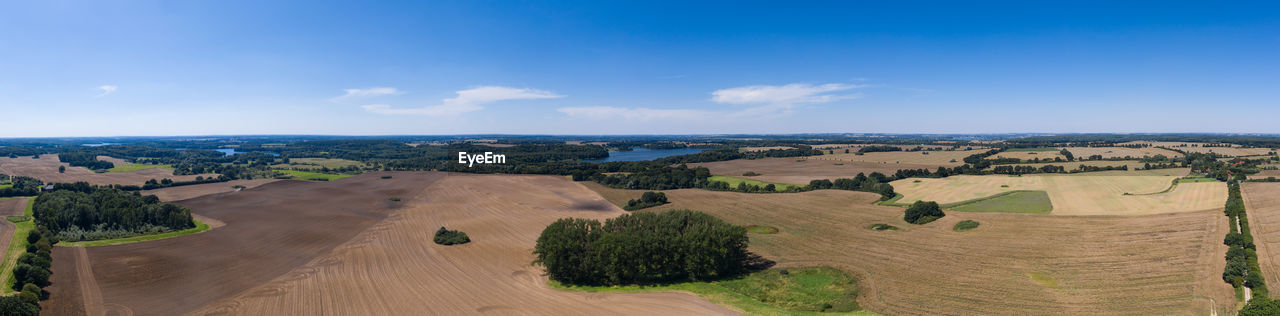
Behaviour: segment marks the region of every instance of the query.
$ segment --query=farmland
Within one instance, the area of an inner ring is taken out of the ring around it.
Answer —
[[[869,174],[873,172],[879,172],[883,174],[892,174],[900,169],[936,169],[941,164],[891,164],[875,162],[834,161],[814,159],[777,158],[765,158],[761,159],[743,159],[726,161],[690,164],[690,166],[699,166],[708,168],[714,175],[739,176],[747,172],[755,172],[761,174],[749,178],[762,181],[803,185],[812,180],[844,178],[853,178],[859,173]]]
[[[952,203],[991,196],[1003,192],[1019,190],[1046,191],[1053,205],[1052,215],[1132,215],[1175,212],[1184,212],[1220,208],[1225,199],[1226,187],[1224,183],[1216,182],[1181,183],[1169,192],[1160,193],[1171,187],[1176,176],[1138,176],[1116,175],[1112,176],[1040,175],[1030,175],[1018,177],[992,175],[988,176],[956,176],[938,179],[905,179],[892,182],[897,192],[904,195],[897,203],[910,203],[917,200],[936,201],[943,204]]]
[[[958,166],[963,164],[963,158],[975,154],[985,152],[985,150],[956,150],[954,151],[920,151],[870,152],[861,154],[851,153],[847,154],[839,153],[808,157],[814,160],[860,162],[872,162],[892,165],[911,164],[916,164],[950,166]],[[1046,153],[1046,157],[1052,157]],[[901,169],[906,168],[894,167]]]
[[[330,181],[354,176],[347,174],[336,174],[315,172],[298,170],[290,170],[282,169],[277,171],[285,174],[288,178],[302,180],[311,180]]]
[[[1074,157],[1081,158],[1087,158],[1097,155],[1105,159],[1116,158],[1132,158],[1153,157],[1159,155],[1172,158],[1182,156],[1182,154],[1177,152],[1165,149],[1152,147],[1135,148],[1119,147],[1067,147],[1066,149],[1072,153]]]
[[[609,218],[623,213],[584,188],[557,176],[474,176],[427,173],[396,173],[388,180],[375,173],[331,182],[280,181],[233,193],[207,195],[178,202],[196,213],[225,222],[225,226],[196,235],[108,247],[59,247],[55,249],[55,284],[47,289],[60,298],[44,302],[45,311],[57,314],[97,314],[102,312],[143,314],[224,313],[253,314],[344,314],[411,314],[425,309],[449,314],[518,310],[539,313],[565,312],[567,307],[585,314],[605,313],[724,314],[730,311],[690,295],[674,293],[607,295],[564,292],[551,289],[535,267],[527,265],[532,257],[528,250],[544,225],[563,216]],[[433,229],[445,225],[467,231],[474,239],[467,245],[443,248],[430,242]],[[325,305],[322,299],[343,296],[343,305]],[[387,202],[386,196],[405,197],[402,203]],[[220,280],[215,288],[200,280],[209,278]]]
[[[55,182],[68,183],[82,181],[99,185],[111,184],[140,185],[151,179],[159,180],[167,178],[176,181],[192,181],[199,177],[216,177],[216,174],[189,175],[175,176],[171,169],[149,167],[138,169],[130,166],[156,166],[154,165],[123,165],[125,169],[135,169],[129,171],[100,173],[96,173],[85,168],[73,167],[59,161],[57,155],[41,155],[39,159],[34,159],[30,156],[19,157],[15,158],[0,157],[0,174],[33,177],[48,183]],[[64,172],[59,172],[59,166],[66,167]]]
[[[1257,249],[1258,260],[1264,276],[1268,284],[1280,284],[1280,183],[1243,183],[1242,188],[1242,195],[1246,205],[1249,224]]]
[[[879,196],[867,193],[825,190],[786,194],[750,194],[683,189],[664,191],[673,203],[657,207],[653,211],[687,208],[706,211],[738,225],[766,225],[780,228],[778,234],[752,235],[751,250],[778,262],[778,267],[833,266],[854,273],[858,279],[859,303],[863,308],[885,314],[1041,314],[1088,315],[1133,314],[1132,304],[1142,304],[1144,314],[1207,314],[1214,309],[1223,314],[1235,308],[1231,286],[1221,281],[1222,255],[1227,247],[1220,242],[1228,227],[1220,209],[1127,217],[1101,216],[1051,216],[1022,214],[956,212],[921,227],[903,222],[901,208],[871,205]],[[641,193],[585,184],[614,203],[623,203]],[[981,228],[962,232],[952,231],[954,224],[966,219],[981,222]],[[900,229],[881,231],[862,228],[885,222]]]
[[[1238,145],[1232,145],[1229,147],[1203,147],[1207,143],[1185,142],[1161,142],[1136,141],[1132,142],[1120,143],[1124,145],[1145,144],[1154,147],[1163,147],[1188,152],[1208,153],[1212,152],[1229,156],[1243,156],[1266,155],[1277,150],[1270,148],[1245,148]]]
[[[320,158],[290,158],[288,164],[277,164],[272,166],[273,168],[284,169],[308,170],[325,168],[332,169],[363,165],[360,162],[346,159]]]
[[[28,231],[34,229],[34,223],[29,220],[18,222],[4,220],[0,222],[0,251],[4,251],[0,259],[0,285],[4,286],[0,290],[0,294],[7,295],[11,290],[13,275],[12,269],[17,262],[18,257],[23,253],[27,244],[26,236]],[[29,216],[29,198],[1,198],[0,203],[0,217],[21,216]]]
[[[739,184],[744,183],[763,187],[769,184],[774,184],[777,190],[787,190],[793,187],[799,187],[801,186],[778,183],[766,182],[752,179],[724,176],[713,176],[707,179],[710,181],[719,181],[728,183],[731,188],[736,188]]]

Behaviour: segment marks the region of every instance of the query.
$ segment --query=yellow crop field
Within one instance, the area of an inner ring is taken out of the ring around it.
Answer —
[[[937,179],[920,179],[914,178],[899,180],[892,183],[897,192],[905,195],[897,203],[910,203],[918,200],[935,201],[945,204],[992,196],[998,193],[1016,190],[1042,190],[1047,192],[1053,205],[1052,215],[1132,215],[1196,211],[1223,207],[1226,194],[1226,185],[1220,182],[1183,183],[1168,191],[1176,176],[1147,176],[1129,175],[1095,176],[1033,175],[1020,176],[988,175],[984,176],[955,176]]]

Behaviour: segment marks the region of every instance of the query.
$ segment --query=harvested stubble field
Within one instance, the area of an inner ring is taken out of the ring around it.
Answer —
[[[1129,157],[1136,159],[1146,156],[1151,156],[1162,155],[1169,158],[1182,157],[1184,154],[1164,149],[1151,147],[1139,148],[1113,147],[1067,147],[1066,149],[1071,152],[1074,157],[1079,158],[1086,158],[1095,155],[1101,155],[1104,159],[1111,158],[1122,158]]]
[[[559,176],[460,175],[430,172],[369,173],[332,182],[281,181],[238,192],[215,194],[178,202],[197,213],[224,221],[226,226],[200,234],[136,244],[89,248],[56,248],[55,253],[55,285],[48,288],[55,296],[43,305],[52,314],[99,314],[103,311],[147,315],[207,314],[280,315],[375,315],[513,313],[546,314],[724,314],[733,312],[684,293],[621,294],[570,293],[548,288],[539,268],[530,266],[534,242],[545,225],[561,217],[610,218],[624,213],[590,191]],[[473,242],[449,247],[432,244],[432,234],[440,225],[468,232]],[[387,197],[402,197],[402,202],[389,202]]]
[[[1246,211],[1249,221],[1250,231],[1254,239],[1260,266],[1267,284],[1280,284],[1280,183],[1246,183],[1241,184],[1242,196],[1246,206]]]
[[[890,164],[874,162],[835,161],[812,159],[782,158],[764,158],[762,159],[743,159],[715,162],[690,164],[690,166],[699,166],[708,168],[713,174],[736,177],[740,177],[747,172],[756,172],[762,175],[745,178],[763,181],[805,185],[812,180],[844,178],[853,178],[859,173],[869,174],[876,171],[890,176],[900,169],[928,169],[932,171],[943,165],[933,164]]]
[[[1037,159],[1044,160],[1052,160],[1056,158],[1065,158],[1060,152],[1056,151],[1004,151],[992,156],[995,158],[1016,158],[1025,161]]]
[[[1263,155],[1275,151],[1275,149],[1263,148],[1244,148],[1234,144],[1233,147],[1200,147],[1206,143],[1176,142],[1158,142],[1136,141],[1132,142],[1121,143],[1122,145],[1141,144],[1149,144],[1153,147],[1165,147],[1186,152],[1193,152],[1206,153],[1211,152],[1231,156],[1240,156]]]
[[[132,185],[141,185],[152,178],[158,180],[166,178],[178,181],[193,181],[199,176],[216,178],[217,174],[188,175],[175,176],[170,169],[156,168],[127,172],[96,173],[87,169],[78,167],[72,167],[68,164],[59,161],[56,154],[40,155],[40,159],[34,159],[30,156],[12,158],[4,157],[0,158],[0,174],[31,177],[39,179],[47,183],[69,183],[83,181],[97,185],[115,184]],[[58,173],[58,166],[66,166],[65,173]]]
[[[1224,315],[1235,308],[1232,287],[1220,280],[1226,246],[1220,243],[1228,228],[1220,210],[1124,217],[1104,216],[1059,216],[994,213],[954,213],[922,227],[902,221],[903,208],[870,205],[879,197],[870,193],[830,190],[783,194],[751,194],[685,189],[664,191],[673,203],[657,207],[653,211],[686,208],[704,211],[739,225],[770,225],[782,230],[776,234],[751,236],[751,250],[777,262],[779,267],[828,265],[840,268],[859,276],[860,305],[867,310],[890,315],[1210,315],[1213,310]],[[586,182],[614,204],[638,197],[643,191],[616,190]],[[964,232],[951,231],[956,222],[967,219],[981,222],[982,228]],[[892,232],[863,229],[875,223],[887,223],[901,228]]]
[[[944,178],[913,178],[898,180],[891,183],[897,192],[904,195],[897,203],[910,203],[918,200],[933,201],[945,204],[992,196],[998,193],[1017,190],[1042,190],[1048,193],[1053,206],[1052,215],[1132,215],[1196,211],[1223,207],[1226,194],[1226,184],[1218,182],[1182,183],[1169,192],[1153,194],[1168,189],[1176,176],[1071,176],[1054,174],[1050,175],[1025,175],[1020,177],[1000,175],[976,176],[961,175]]]
[[[1280,178],[1280,170],[1261,170],[1259,173],[1249,176],[1249,179],[1265,179],[1269,177],[1273,177]]]
[[[1101,167],[1110,166],[1128,166],[1128,170],[1135,170],[1144,167],[1144,163],[1134,160],[1116,161],[1094,160],[1092,161],[1053,162],[1043,163],[1034,163],[1012,164],[1007,164],[1010,166],[1029,166],[1038,168],[1046,165],[1061,166],[1069,170],[1077,170],[1081,165]],[[998,166],[1007,166],[1005,165],[995,165]]]
[[[935,151],[895,152],[872,152],[859,155],[852,153],[846,154],[838,152],[834,154],[821,155],[817,156],[808,156],[808,158],[814,160],[871,162],[889,164],[919,164],[949,166],[959,166],[964,164],[963,159],[968,156],[986,151],[982,150],[957,150],[955,151]]]
[[[141,191],[141,195],[155,195],[162,201],[169,202],[189,199],[206,195],[235,191],[236,189],[232,186],[242,186],[247,189],[257,187],[271,182],[282,181],[279,179],[254,179],[252,180],[235,180],[224,182],[209,183],[172,187],[150,190],[145,190]]]

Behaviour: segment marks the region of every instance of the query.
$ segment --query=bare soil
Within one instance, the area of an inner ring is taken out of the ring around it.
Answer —
[[[212,194],[236,191],[232,187],[238,185],[243,186],[247,189],[254,188],[269,183],[280,181],[279,179],[255,179],[253,180],[234,180],[226,182],[209,183],[193,185],[181,186],[141,191],[141,195],[155,195],[161,200],[166,202],[183,200]]]

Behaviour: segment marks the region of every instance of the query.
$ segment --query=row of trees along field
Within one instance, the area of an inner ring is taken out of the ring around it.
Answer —
[[[11,185],[10,187],[0,188],[0,197],[30,196],[34,196],[38,194],[45,183],[37,179],[29,177],[15,176],[0,174],[0,180]]]
[[[0,296],[0,315],[29,316],[38,315],[40,310],[39,301],[48,298],[48,292],[42,289],[50,285],[52,259],[51,254],[52,246],[56,241],[56,237],[45,226],[39,225],[25,237],[28,244],[24,252],[18,259],[13,271],[14,284],[12,289],[20,292],[16,295]]]
[[[605,221],[603,225],[597,220],[573,218],[560,219],[546,227],[537,240],[534,253],[537,257],[534,263],[545,267],[550,279],[566,284],[583,285],[607,285],[648,284],[716,279],[736,275],[744,271],[748,255],[746,250],[748,239],[745,227],[733,225],[705,213],[686,210],[674,210],[660,213],[643,212],[626,214]]]
[[[60,240],[73,241],[108,239],[163,232],[191,228],[195,226],[189,210],[178,205],[160,202],[154,195],[143,196],[136,192],[127,192],[113,187],[91,186],[83,182],[72,184],[55,184],[54,190],[42,194],[36,198],[33,210],[34,216],[38,223],[49,228]]]

